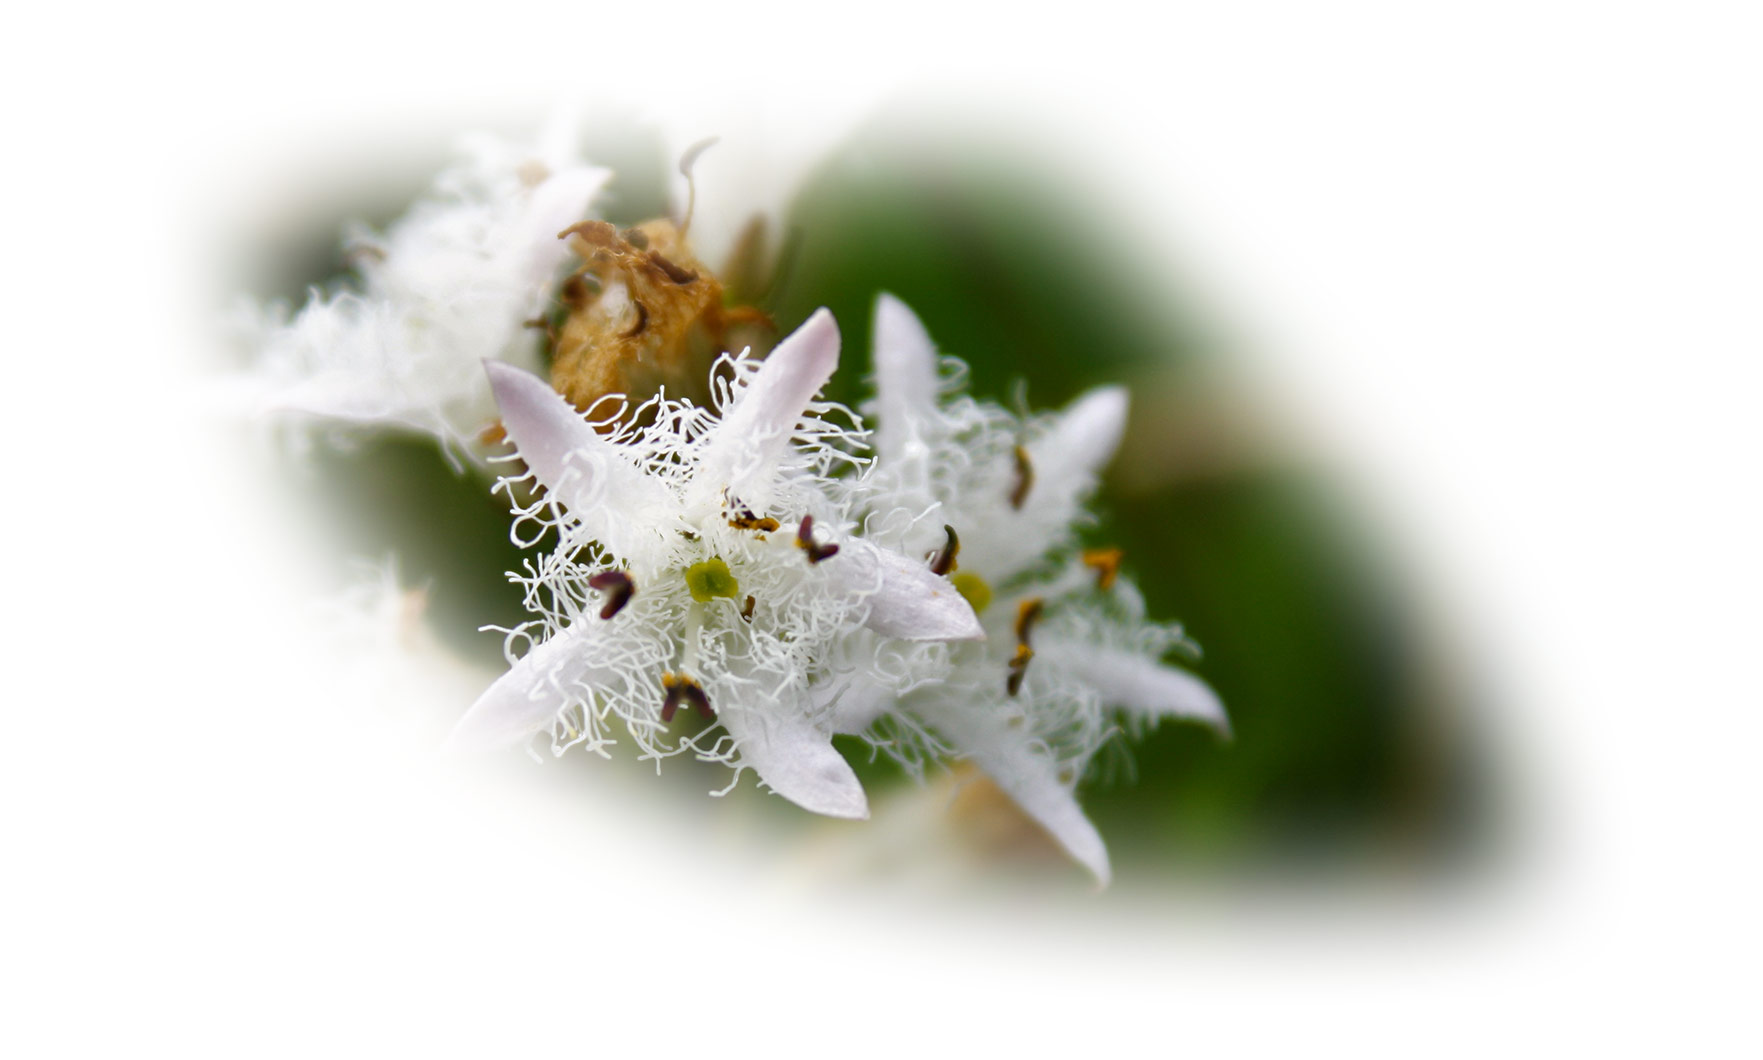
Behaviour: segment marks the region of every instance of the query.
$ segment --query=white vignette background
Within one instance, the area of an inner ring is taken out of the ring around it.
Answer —
[[[1760,257],[1758,28],[1740,4],[1221,5],[1154,15],[1104,3],[996,16],[946,2],[835,12],[804,6],[285,6],[248,16],[192,5],[20,15],[7,60],[9,258],[15,439],[29,461],[9,500],[9,689],[4,746],[6,1044],[11,1055],[190,1054],[505,1055],[731,1048],[740,1054],[889,1051],[1265,1052],[1292,1047],[1448,1055],[1616,1044],[1718,1055],[1755,1049],[1756,852],[1757,647]],[[1253,377],[1340,468],[1487,689],[1503,785],[1520,825],[1495,878],[1458,893],[1194,893],[1151,904],[937,900],[870,887],[831,895],[735,852],[737,841],[655,826],[673,807],[587,812],[511,767],[472,775],[397,740],[394,723],[351,728],[327,711],[296,644],[289,541],[239,491],[238,454],[218,453],[191,403],[219,225],[261,209],[266,186],[334,172],[348,154],[540,111],[559,96],[647,101],[660,114],[762,114],[768,128],[838,131],[897,94],[1040,116],[1083,168],[1172,235],[1229,323],[1254,337]]]

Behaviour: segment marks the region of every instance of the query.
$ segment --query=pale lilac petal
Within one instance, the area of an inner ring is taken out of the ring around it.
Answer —
[[[1111,867],[1104,842],[1079,805],[1072,786],[1059,781],[1057,764],[1019,728],[1012,728],[998,711],[972,702],[938,702],[926,697],[912,700],[914,712],[980,768],[1030,817],[1039,823],[1068,854],[1090,871],[1102,887],[1111,880]]]
[[[807,408],[837,367],[841,335],[831,313],[823,307],[769,353],[750,381],[735,396],[712,435],[706,441],[694,483],[700,500],[717,496],[726,488],[728,495],[758,512],[764,509],[778,467]]]
[[[461,719],[448,739],[447,746],[450,751],[487,751],[515,745],[550,727],[567,700],[564,690],[582,677],[587,669],[587,641],[593,626],[576,626],[562,632],[530,650],[487,689]]]
[[[984,640],[984,631],[970,604],[946,578],[932,573],[926,564],[859,538],[838,537],[839,553],[817,565],[841,590],[867,594],[869,608],[865,625],[880,635],[918,641]]]
[[[657,533],[674,508],[668,488],[627,459],[617,445],[600,436],[585,419],[543,380],[505,364],[492,361],[485,363],[506,432],[535,478],[582,524],[587,533],[614,554],[626,558]]]
[[[874,327],[873,356],[879,421],[874,441],[878,455],[883,461],[900,459],[914,428],[932,422],[937,415],[938,385],[936,350],[921,322],[905,304],[890,294],[884,293],[877,298]]]
[[[1035,481],[1025,505],[1051,505],[1062,507],[1075,504],[1094,484],[1096,477],[1112,457],[1121,440],[1126,422],[1128,395],[1123,386],[1096,389],[1080,397],[1061,413],[1049,431],[1027,444]]]
[[[753,769],[764,783],[781,796],[812,812],[840,818],[866,819],[869,813],[865,794],[851,767],[832,745],[831,734],[818,727],[800,710],[750,711],[732,707],[718,712],[719,720],[737,744],[740,764]]]
[[[1176,717],[1202,721],[1227,736],[1231,729],[1221,700],[1209,686],[1190,673],[1158,663],[1142,655],[1048,635],[1039,645],[1041,652],[1073,678],[1099,692],[1105,704],[1148,719]]]

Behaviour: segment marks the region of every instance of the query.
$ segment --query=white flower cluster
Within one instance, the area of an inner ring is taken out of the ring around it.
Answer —
[[[556,530],[558,546],[525,577],[528,605],[542,617],[509,638],[534,644],[461,720],[454,742],[475,748],[519,742],[547,730],[558,749],[580,742],[597,751],[614,740],[614,722],[649,757],[691,750],[756,772],[774,790],[810,810],[842,817],[867,817],[867,802],[854,773],[832,746],[831,712],[809,693],[834,644],[861,628],[891,643],[863,660],[858,672],[866,686],[902,694],[945,654],[922,643],[978,638],[982,628],[959,591],[926,567],[851,534],[850,491],[833,472],[852,460],[853,434],[825,418],[838,409],[812,400],[836,368],[840,336],[830,314],[822,310],[762,361],[727,357],[715,411],[659,396],[632,414],[594,424],[538,378],[500,363],[488,365],[504,427],[528,470],[503,488],[537,484],[542,498],[521,510],[516,525]],[[667,727],[682,706],[716,717],[725,735],[711,747],[669,740]]]
[[[862,787],[830,742],[836,733],[867,734],[911,763],[946,751],[973,761],[1102,881],[1110,874],[1104,845],[1073,795],[1117,708],[1130,720],[1182,715],[1225,726],[1218,699],[1195,677],[1160,663],[1181,632],[1145,622],[1142,600],[1112,565],[1076,554],[1074,524],[1124,426],[1124,392],[1096,391],[1059,416],[1022,421],[997,407],[942,393],[935,354],[921,326],[902,304],[884,295],[877,318],[878,454],[864,467],[864,433],[828,421],[839,410],[812,400],[837,366],[839,332],[823,309],[761,362],[728,357],[715,411],[660,397],[632,414],[591,422],[535,377],[498,363],[489,366],[504,425],[542,496],[520,518],[558,535],[557,547],[522,578],[537,621],[510,634],[509,646],[532,645],[461,721],[455,740],[474,747],[515,743],[546,730],[558,750],[579,742],[601,751],[620,726],[647,757],[690,751],[755,771],[772,789],[811,810],[843,817],[868,816]],[[709,747],[666,738],[674,712],[688,704],[719,720],[722,737]]]
[[[556,753],[577,745],[599,754],[626,739],[647,759],[692,753],[751,771],[775,792],[814,812],[854,819],[868,816],[867,797],[832,737],[858,733],[914,770],[947,757],[973,761],[1102,882],[1110,877],[1106,849],[1074,795],[1094,753],[1112,735],[1171,715],[1227,728],[1220,702],[1200,680],[1161,661],[1186,645],[1179,629],[1148,622],[1138,591],[1118,573],[1118,553],[1082,553],[1076,535],[1088,498],[1125,427],[1125,390],[1097,389],[1057,415],[1023,417],[960,393],[964,366],[938,357],[922,325],[903,304],[884,294],[876,307],[874,449],[858,415],[816,397],[837,368],[841,336],[824,309],[762,359],[725,353],[712,373],[709,407],[661,394],[635,409],[612,397],[581,413],[539,376],[538,335],[525,324],[551,307],[567,246],[557,235],[582,217],[607,175],[560,150],[524,154],[487,142],[382,237],[366,237],[361,290],[318,293],[295,317],[273,316],[258,336],[275,408],[368,426],[429,432],[450,449],[482,457],[481,432],[498,421],[518,456],[518,472],[497,483],[513,504],[516,542],[551,546],[515,575],[533,620],[504,634],[509,668],[464,715],[451,738],[457,748],[508,747],[547,734]],[[717,722],[682,737],[681,710]]]

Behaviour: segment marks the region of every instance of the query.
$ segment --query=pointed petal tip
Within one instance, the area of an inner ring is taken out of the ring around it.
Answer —
[[[883,292],[877,296],[873,320],[872,357],[878,373],[877,389],[898,391],[904,406],[893,410],[895,415],[923,415],[925,403],[934,406],[936,398],[936,348],[921,320],[906,304],[889,293]]]
[[[511,404],[529,403],[544,395],[554,394],[548,384],[526,371],[503,361],[487,358],[482,361],[491,386],[492,393],[499,409],[506,413]]]
[[[775,794],[806,810],[824,816],[848,820],[866,820],[870,817],[867,796],[848,765],[838,756],[842,769],[828,768],[825,761],[811,764],[812,772],[807,767],[800,771],[780,770],[773,764],[760,773],[760,779]]]
[[[873,320],[871,356],[875,374],[875,390],[879,413],[875,442],[877,453],[885,462],[903,458],[908,439],[938,423],[939,380],[936,348],[924,326],[911,309],[893,295],[884,292],[877,296]]]
[[[538,731],[538,727],[517,727],[502,723],[507,721],[483,705],[491,698],[487,692],[484,697],[461,717],[441,745],[441,755],[450,758],[466,758],[502,750],[520,743]]]
[[[1037,816],[1039,821],[1061,848],[1092,876],[1097,893],[1107,888],[1112,878],[1110,858],[1105,844],[1097,830],[1077,806],[1075,795],[1071,795],[1071,805],[1076,815],[1076,820]]]
[[[1162,710],[1167,714],[1199,722],[1210,727],[1226,742],[1234,741],[1234,733],[1221,698],[1204,680],[1189,672],[1171,667],[1159,666],[1161,672],[1158,684],[1163,701]]]
[[[835,368],[838,360],[841,336],[837,322],[829,308],[823,306],[817,309],[793,332],[782,341],[770,356],[775,357],[787,350],[806,359],[816,361],[830,356]]]
[[[1086,440],[1094,439],[1092,445],[1097,449],[1105,448],[1106,455],[1112,455],[1124,430],[1129,408],[1129,392],[1126,387],[1115,385],[1094,389],[1081,395],[1070,404],[1062,415],[1077,433]]]
[[[987,634],[971,604],[945,579],[938,577],[944,586],[933,590],[930,601],[917,611],[918,631],[906,639],[936,641],[987,641]]]
[[[460,718],[442,747],[448,755],[469,754],[498,750],[524,743],[532,737],[550,728],[567,702],[559,689],[580,672],[580,644],[593,627],[573,627],[532,648],[489,686]]]
[[[920,319],[909,306],[890,292],[883,291],[877,294],[874,310],[874,332],[877,340],[876,344],[879,349],[885,345],[883,338],[921,338],[923,343],[928,345],[928,335]]]
[[[945,636],[934,638],[952,641],[974,641],[983,642],[988,639],[986,631],[969,603],[964,614],[952,607],[949,625],[950,632]]]
[[[505,380],[512,375],[525,374],[506,362],[495,358],[482,358],[481,362],[492,384]]]
[[[1078,397],[1074,402],[1074,406],[1094,404],[1098,407],[1111,409],[1123,414],[1130,402],[1130,392],[1128,387],[1118,384],[1112,384],[1091,389]]]
[[[718,713],[720,722],[738,748],[740,767],[753,770],[761,783],[780,796],[811,812],[846,819],[865,819],[868,815],[867,797],[852,767],[833,745],[831,734],[818,727],[806,714],[793,711],[766,713],[732,708]]]
[[[866,796],[860,789],[855,800],[828,801],[805,807],[821,815],[845,820],[864,821],[869,819],[870,812]]]
[[[915,641],[950,641],[985,640],[985,631],[971,605],[946,578],[932,573],[928,567],[857,537],[843,541],[850,554],[851,562],[828,573],[844,579],[851,588],[872,589],[865,626],[884,636]]]

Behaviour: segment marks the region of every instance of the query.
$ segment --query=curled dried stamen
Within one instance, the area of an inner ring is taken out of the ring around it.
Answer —
[[[558,238],[565,239],[573,235],[582,238],[589,246],[606,247],[615,246],[620,239],[617,229],[606,221],[588,220],[573,224],[559,233]]]
[[[800,523],[795,544],[807,552],[810,563],[818,563],[837,554],[840,546],[834,544],[821,545],[815,542],[812,533],[813,519],[812,515],[804,515]]]
[[[649,250],[647,257],[648,262],[662,271],[675,283],[681,285],[692,283],[698,279],[698,272],[681,267],[655,250]]]
[[[545,334],[547,343],[554,346],[558,336],[550,318],[544,317],[538,317],[523,321],[523,327],[535,330],[542,330]]]
[[[1013,452],[1017,478],[1017,482],[1010,495],[1010,503],[1013,509],[1021,509],[1034,484],[1034,471],[1026,448],[1021,445],[1016,445]]]
[[[941,576],[946,576],[956,569],[960,542],[955,530],[952,526],[945,524],[946,541],[942,549],[932,555],[930,568],[932,573]]]
[[[743,608],[741,612],[741,618],[747,622],[751,622],[756,602],[755,596],[748,595],[745,600]]]
[[[578,272],[570,275],[564,282],[560,291],[560,299],[570,310],[578,310],[584,308],[592,297],[602,294],[603,288],[598,277],[591,273]]]
[[[662,675],[661,679],[664,690],[664,700],[661,712],[662,723],[670,723],[681,704],[691,705],[704,719],[714,719],[715,714],[710,705],[706,693],[696,681],[686,674],[669,672]]]
[[[634,581],[627,572],[615,570],[601,571],[588,579],[589,588],[605,593],[606,602],[599,614],[602,620],[608,620],[615,616],[630,600],[635,590]]]
[[[1097,585],[1100,590],[1108,591],[1116,581],[1123,556],[1121,548],[1106,548],[1085,550],[1081,557],[1083,564],[1097,570]]]

